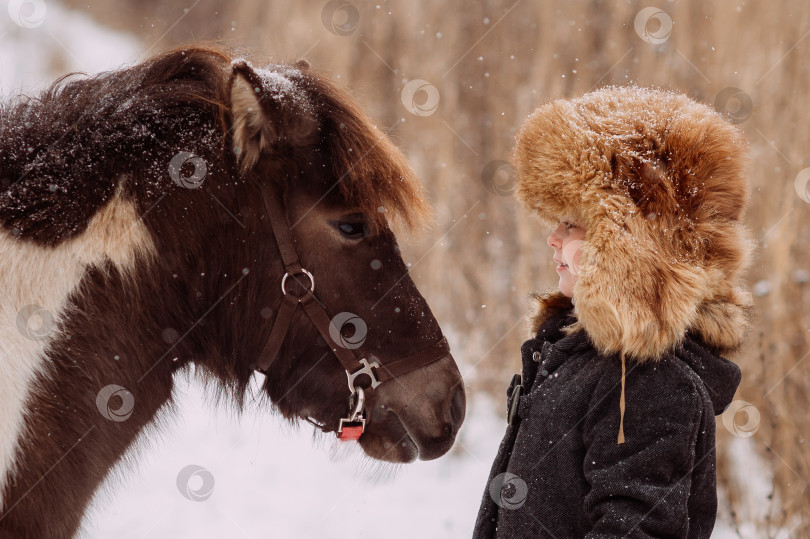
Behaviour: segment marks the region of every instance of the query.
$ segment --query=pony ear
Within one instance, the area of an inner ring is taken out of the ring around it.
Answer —
[[[271,152],[281,146],[298,146],[313,142],[317,127],[304,91],[282,72],[267,72],[269,77],[261,77],[246,61],[238,61],[233,64],[230,93],[232,124],[232,149],[244,172],[251,169],[258,161],[263,152]]]

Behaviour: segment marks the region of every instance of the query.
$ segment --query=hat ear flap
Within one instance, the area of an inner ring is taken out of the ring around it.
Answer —
[[[596,348],[604,354],[626,352],[628,357],[640,360],[658,359],[667,352],[670,344],[678,341],[696,317],[696,305],[700,303],[706,290],[707,275],[704,269],[676,260],[673,252],[665,245],[654,241],[649,227],[654,225],[641,212],[635,212],[620,223],[610,219],[600,219],[588,232],[591,239],[582,246],[582,265],[573,289],[579,319],[586,328]]]

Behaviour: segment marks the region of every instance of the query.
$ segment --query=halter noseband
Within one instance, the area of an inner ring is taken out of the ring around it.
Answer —
[[[365,398],[364,388],[355,381],[359,376],[365,374],[370,380],[370,391],[381,384],[411,371],[417,370],[449,354],[449,346],[444,336],[428,348],[409,356],[381,364],[376,361],[369,362],[365,357],[360,357],[352,350],[336,344],[330,335],[331,320],[325,308],[315,295],[315,277],[301,265],[290,234],[290,228],[284,211],[277,197],[264,192],[265,205],[284,266],[285,272],[281,280],[282,300],[268,339],[255,367],[260,372],[269,376],[269,368],[277,357],[289,331],[293,314],[300,305],[346,371],[350,393],[348,417],[341,419],[337,433],[341,440],[358,439],[365,429],[365,420],[363,416]],[[286,287],[287,279],[297,275],[305,275],[309,280],[309,288],[301,295],[291,294]]]

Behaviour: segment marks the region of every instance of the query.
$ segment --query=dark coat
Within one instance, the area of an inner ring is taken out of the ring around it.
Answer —
[[[661,537],[709,538],[715,522],[717,503],[716,486],[715,419],[730,403],[742,376],[737,365],[711,352],[698,333],[688,332],[680,346],[657,362],[626,362],[624,444],[617,444],[620,416],[621,362],[619,356],[599,355],[583,329],[566,335],[561,328],[577,321],[571,309],[555,312],[540,326],[536,336],[522,345],[523,396],[519,397],[519,425],[508,425],[484,491],[473,538],[484,538]]]

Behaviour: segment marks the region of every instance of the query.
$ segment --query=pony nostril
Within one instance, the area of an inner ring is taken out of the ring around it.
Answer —
[[[459,386],[456,390],[453,396],[450,408],[451,424],[451,430],[450,434],[453,435],[458,431],[464,419],[465,415],[466,398],[463,386]]]

